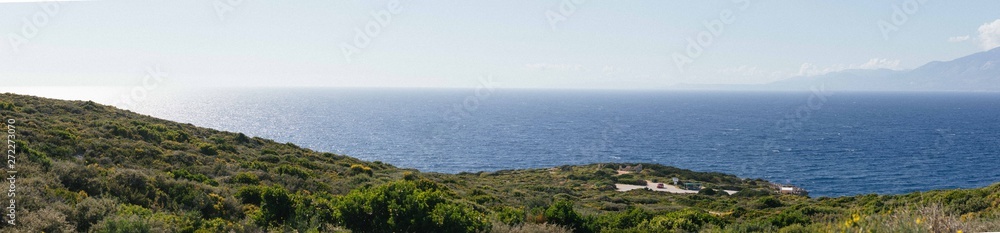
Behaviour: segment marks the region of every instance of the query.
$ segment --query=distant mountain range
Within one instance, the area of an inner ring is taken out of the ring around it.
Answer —
[[[873,91],[1000,91],[1000,48],[995,48],[991,50],[977,53],[949,61],[935,61],[911,70],[890,70],[886,69],[868,70],[855,69],[851,70],[846,70],[813,76],[800,76],[767,84],[757,85],[725,85],[701,86],[696,88],[715,88],[749,90],[804,90],[815,86],[824,85],[827,89],[842,90]]]

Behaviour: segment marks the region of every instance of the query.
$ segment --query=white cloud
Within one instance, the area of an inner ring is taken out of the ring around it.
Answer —
[[[825,74],[844,70],[855,69],[886,69],[897,70],[901,69],[899,60],[891,60],[883,58],[871,58],[868,62],[861,64],[837,64],[821,67],[811,63],[805,63],[800,66],[799,71],[796,75],[803,76],[812,76]]]
[[[965,35],[963,36],[956,36],[948,38],[948,41],[951,42],[955,43],[958,42],[962,42],[967,40],[971,37],[969,35]]]
[[[849,69],[890,69],[897,70],[901,68],[899,68],[900,60],[889,60],[884,58],[878,59],[880,58],[871,58],[868,62],[861,65],[857,67],[852,67]]]
[[[718,74],[728,75],[743,76],[759,76],[763,74],[770,73],[756,66],[740,65],[742,66],[726,68],[717,70]]]
[[[811,76],[824,74],[836,71],[843,70],[843,65],[834,65],[826,67],[821,68],[814,64],[810,63],[803,63],[800,67],[797,75],[802,76]]]
[[[761,68],[757,66],[742,65],[738,66],[719,69],[716,69],[716,75],[724,78],[725,83],[754,84],[771,82],[787,78],[790,76],[788,71],[776,70],[770,70],[765,68]]]
[[[980,46],[985,50],[988,50],[993,48],[1000,47],[1000,19],[995,20],[995,21],[981,25],[978,29]]]

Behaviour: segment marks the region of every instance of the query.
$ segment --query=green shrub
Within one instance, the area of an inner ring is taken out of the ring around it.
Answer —
[[[638,228],[646,232],[669,232],[673,231],[692,232],[697,232],[704,226],[709,224],[714,225],[724,225],[725,221],[718,217],[703,211],[692,209],[683,209],[685,210],[676,211],[654,217],[647,221],[642,223]]]
[[[39,151],[31,147],[24,147],[22,149],[27,157],[28,161],[34,163],[39,164],[45,169],[51,168],[53,161],[49,158],[47,154],[41,151]],[[27,145],[22,142],[17,144],[20,145]]]
[[[349,170],[351,175],[366,174],[370,176],[374,174],[371,168],[360,164],[354,164],[350,166],[350,170]]]
[[[242,133],[237,133],[236,138],[235,136],[235,141],[241,143],[246,143],[250,142],[250,138],[244,134]]]
[[[775,208],[783,206],[783,205],[780,200],[777,199],[772,196],[767,196],[757,199],[754,203],[754,207],[758,209]]]
[[[4,102],[0,102],[0,110],[13,111],[17,111],[17,106],[16,106],[12,103]]]
[[[261,156],[256,160],[263,162],[272,163],[278,163],[282,160],[277,156],[272,154],[265,154]]]
[[[482,215],[467,205],[452,201],[445,187],[427,180],[411,181],[402,180],[392,182],[369,189],[355,190],[339,199],[335,205],[338,223],[355,232],[474,232],[484,230],[487,225]]]
[[[128,216],[109,218],[94,227],[94,232],[107,233],[142,233],[151,232],[151,228],[148,221],[138,216],[132,215]]]
[[[547,208],[544,213],[545,219],[550,223],[573,227],[574,228],[582,228],[583,224],[583,220],[581,216],[573,209],[573,202],[566,200],[559,200],[554,203]]]
[[[71,191],[83,191],[86,193],[98,193],[100,189],[96,180],[98,176],[99,169],[96,165],[92,166],[84,166],[67,162],[61,162],[56,165],[54,170],[58,175],[59,180],[61,184]]]
[[[511,225],[499,224],[494,224],[489,232],[496,233],[571,233],[574,231],[564,226],[555,225],[551,224],[545,224],[527,223],[525,224],[515,224]]]
[[[511,225],[515,225],[523,223],[526,215],[524,210],[520,208],[516,208],[505,206],[501,206],[498,210],[494,211],[494,217],[496,221],[506,224]]]
[[[253,185],[259,184],[260,180],[259,180],[258,176],[252,173],[244,172],[236,174],[229,179],[230,183],[246,184]]]
[[[151,216],[153,212],[149,209],[145,208],[141,206],[129,204],[121,204],[118,208],[118,214],[121,215],[136,215],[142,217],[146,217]]]
[[[17,231],[24,232],[75,232],[74,226],[67,221],[67,216],[55,208],[49,207],[29,212],[25,212],[24,216],[31,216],[24,218],[18,218],[16,223],[19,228]]]
[[[699,190],[697,194],[704,195],[712,196],[720,194],[719,193],[719,192],[711,188],[705,188],[700,190]],[[723,191],[722,193],[724,193]]]
[[[186,210],[199,212],[205,216],[210,216],[215,213],[212,208],[214,201],[210,196],[211,190],[209,186],[203,184],[188,181],[168,180],[158,180],[156,185],[159,190],[155,193],[162,194],[156,200],[164,205],[169,205],[174,208],[182,209]]]
[[[409,171],[405,171],[404,173],[403,171],[403,179],[406,180],[413,181],[418,179],[419,177],[413,172]]]
[[[178,179],[185,179],[203,183],[215,186],[217,186],[218,182],[214,180],[203,174],[191,173],[184,169],[175,170],[168,172],[173,178]]]
[[[276,172],[279,174],[284,174],[293,176],[298,177],[302,179],[307,179],[311,177],[311,173],[301,168],[290,165],[284,164],[282,165],[281,165],[276,168]]]
[[[167,193],[158,192],[161,187],[156,184],[153,178],[146,174],[147,171],[128,169],[108,169],[106,178],[100,179],[102,183],[100,193],[112,196],[123,202],[145,206],[152,206],[158,195],[164,194],[172,196],[176,193],[167,192]]]
[[[625,179],[619,178],[618,181],[620,183],[627,184],[644,186],[648,184],[647,183],[646,180],[640,179],[630,178],[632,179]]]
[[[254,161],[250,162],[241,162],[239,167],[249,169],[268,171],[268,165],[264,163],[257,161]]]
[[[198,146],[199,150],[202,154],[209,155],[217,155],[218,153],[218,149],[217,151],[216,147],[211,144],[205,143],[199,143]]]
[[[258,224],[266,226],[270,226],[284,224],[286,220],[290,219],[293,213],[294,203],[290,195],[287,190],[279,186],[271,186],[263,189],[260,197],[261,203],[261,215]]]
[[[807,225],[812,222],[810,219],[798,211],[787,210],[783,211],[777,215],[771,216],[768,220],[771,224],[777,227],[781,227],[790,226],[796,224],[803,225]]]
[[[90,229],[92,225],[99,223],[107,217],[114,215],[117,211],[118,206],[118,202],[112,199],[107,199],[103,198],[101,199],[87,198],[76,204],[70,217],[71,221],[76,223],[76,229],[85,232]]]
[[[587,220],[586,228],[593,232],[600,232],[609,229],[630,229],[638,226],[642,223],[652,219],[654,215],[639,207],[630,207],[626,210],[622,211],[605,213],[594,217],[588,221]]]
[[[779,229],[779,233],[801,233],[818,232],[818,229],[810,229],[800,224],[793,224]]]
[[[261,197],[265,189],[263,186],[247,186],[239,188],[235,195],[241,202],[241,203],[246,204],[261,205],[262,202]]]
[[[162,138],[172,141],[181,143],[185,143],[189,142],[190,136],[187,132],[181,131],[176,131],[170,130],[162,133]]]

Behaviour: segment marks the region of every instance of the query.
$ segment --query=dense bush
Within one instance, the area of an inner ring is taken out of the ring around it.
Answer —
[[[207,143],[200,143],[199,145],[198,143],[199,152],[206,155],[217,155],[218,151],[214,145]]]
[[[772,196],[764,196],[754,201],[754,208],[760,209],[773,208],[781,207],[783,205],[780,200],[777,199]]]
[[[279,174],[284,174],[294,176],[303,179],[308,179],[311,175],[312,177],[311,173],[306,170],[299,167],[298,167],[285,164],[279,166],[274,170]]]
[[[713,196],[714,195],[719,195],[720,193],[724,193],[726,192],[718,191],[717,191],[711,188],[705,188],[698,191],[698,194],[703,195]]]
[[[578,229],[582,228],[584,224],[582,217],[574,210],[573,202],[566,200],[560,200],[555,202],[544,211],[544,216],[547,222],[560,225],[567,226]]]
[[[515,225],[523,223],[525,218],[526,214],[524,210],[520,208],[516,208],[504,206],[494,211],[494,221],[505,224],[510,225]]]
[[[218,182],[214,180],[203,174],[197,174],[189,172],[184,169],[177,169],[179,170],[174,170],[168,173],[174,177],[172,178],[179,179],[185,179],[203,183],[215,186],[217,186]]]
[[[100,224],[94,227],[94,232],[109,233],[132,233],[151,232],[150,224],[145,219],[132,215],[133,216],[121,217],[113,217],[107,219]]]
[[[708,224],[717,225],[722,225],[726,222],[718,217],[703,211],[692,209],[685,209],[683,210],[671,212],[664,215],[659,215],[639,225],[638,229],[645,232],[669,232],[674,231],[693,232],[697,232],[704,226]]]
[[[812,221],[800,212],[792,210],[787,210],[789,211],[784,211],[777,215],[771,216],[768,220],[771,224],[777,227],[781,227],[790,226],[794,224],[804,225],[808,225]]]
[[[271,186],[263,189],[260,195],[261,207],[261,215],[257,220],[259,224],[267,226],[284,224],[285,221],[291,217],[295,204],[287,190],[280,186]]]
[[[483,216],[466,205],[449,200],[450,195],[445,187],[427,180],[411,181],[402,180],[393,182],[368,189],[352,191],[337,201],[336,210],[339,223],[355,232],[473,232],[485,229],[487,225]]]
[[[262,201],[261,197],[266,188],[261,186],[246,186],[241,188],[236,192],[235,196],[244,204],[261,205]]]
[[[373,175],[373,171],[370,167],[359,164],[354,164],[350,166],[350,174],[352,175],[365,174],[370,175],[368,176]]]
[[[19,109],[12,103],[4,102],[0,102],[0,110],[11,111],[16,111]]]
[[[91,228],[91,226],[100,222],[106,217],[111,215],[117,211],[118,203],[117,201],[110,199],[101,199],[87,198],[77,204],[70,218],[71,221],[76,223],[75,229],[82,231],[86,231]]]
[[[254,185],[259,184],[260,180],[258,176],[252,173],[244,172],[243,173],[239,173],[231,177],[230,177],[229,181],[232,183],[245,184]]]
[[[528,223],[524,224],[511,225],[499,224],[494,224],[488,232],[497,233],[572,233],[573,231],[565,226],[561,226],[552,224],[543,224]]]
[[[53,208],[45,208],[35,211],[26,213],[22,216],[31,216],[27,218],[21,218],[20,226],[27,232],[75,232],[74,227],[67,220],[67,216],[63,213]]]
[[[585,229],[586,229],[592,232],[598,232],[617,229],[632,229],[638,226],[642,223],[648,221],[654,217],[654,214],[647,211],[639,207],[631,207],[626,210],[622,211],[608,213],[590,217],[587,221]]]

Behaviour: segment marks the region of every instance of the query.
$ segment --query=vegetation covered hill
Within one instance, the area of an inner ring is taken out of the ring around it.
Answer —
[[[643,164],[642,172],[618,175],[615,169],[626,164],[599,164],[538,169],[452,174],[427,173],[330,153],[318,152],[270,140],[162,120],[90,102],[56,100],[12,94],[0,94],[0,116],[6,124],[8,143],[16,147],[15,163],[4,171],[17,171],[13,194],[15,205],[12,224],[0,224],[2,232],[539,232],[814,232],[818,231],[937,232],[1000,230],[1000,183],[978,189],[929,191],[899,195],[865,195],[831,198],[816,198],[775,194],[764,180],[743,179],[727,174],[695,172],[656,164]],[[706,188],[697,194],[675,194],[647,190],[615,191],[615,183],[663,182],[673,177],[702,183]],[[720,190],[740,190],[732,196]]]

